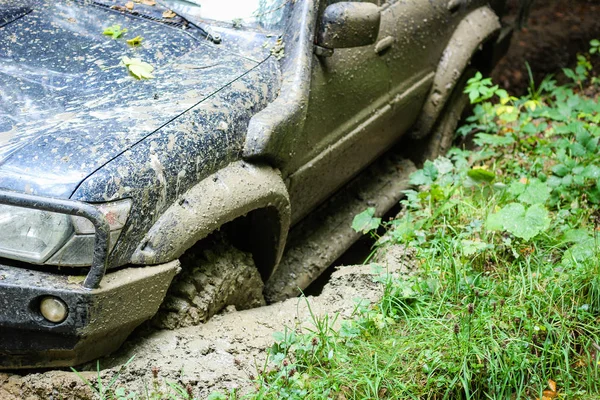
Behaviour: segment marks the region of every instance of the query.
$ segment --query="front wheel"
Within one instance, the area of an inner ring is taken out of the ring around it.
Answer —
[[[238,309],[247,309],[262,306],[266,304],[262,293],[264,285],[251,254],[242,251],[233,246],[224,233],[215,233],[208,238],[195,245],[180,257],[182,272],[174,279],[160,308],[152,321],[155,326],[169,329],[200,324],[207,321],[212,316],[228,306],[234,306]]]

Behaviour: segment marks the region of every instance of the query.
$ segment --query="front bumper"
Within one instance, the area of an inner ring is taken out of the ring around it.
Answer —
[[[96,289],[87,289],[81,285],[82,278],[5,265],[0,265],[0,369],[70,366],[82,363],[109,353],[118,348],[135,327],[156,313],[174,276],[180,268],[178,260],[157,266],[131,267],[107,273]],[[68,307],[68,316],[64,321],[54,324],[43,318],[39,310],[40,299],[48,295],[60,298]]]
[[[179,269],[179,262],[175,261],[152,267],[130,267],[107,273],[110,228],[105,216],[93,205],[78,201],[45,197],[0,190],[0,204],[79,216],[87,219],[95,226],[95,239],[92,263],[86,276],[78,277],[44,271],[7,264],[0,264],[0,369],[67,366],[79,364],[106,354],[118,348],[135,327],[156,313],[174,276]],[[43,317],[40,310],[41,299],[50,295],[63,301],[68,310],[66,318],[58,323],[51,322]]]

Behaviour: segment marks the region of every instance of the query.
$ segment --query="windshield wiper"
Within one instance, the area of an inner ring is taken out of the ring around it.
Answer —
[[[194,22],[188,17],[179,12],[173,11],[178,18],[171,20],[166,20],[162,15],[163,11],[172,10],[159,1],[155,2],[162,7],[160,8],[156,7],[146,7],[143,12],[136,10],[131,10],[125,7],[106,0],[93,0],[91,3],[85,0],[79,0],[79,2],[95,5],[100,7],[127,13],[135,16],[150,20],[164,24],[186,29],[190,27],[194,28],[200,35],[216,44],[222,43],[220,35],[211,33],[201,25]]]
[[[206,29],[202,25],[194,23],[188,16],[184,15],[184,13],[180,11],[174,11],[183,21],[186,25],[191,26],[197,29],[201,35],[202,35],[207,39],[211,41],[216,44],[221,43],[221,39],[220,35],[211,33]],[[157,1],[157,4],[160,4],[163,8],[170,9],[164,5],[161,1]]]

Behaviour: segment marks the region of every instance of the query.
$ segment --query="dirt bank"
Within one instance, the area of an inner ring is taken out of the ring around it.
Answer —
[[[521,30],[515,31],[507,54],[499,63],[492,74],[492,79],[513,94],[518,95],[526,94],[529,83],[529,75],[527,70],[526,63],[530,65],[535,81],[539,83],[547,74],[553,74],[563,82],[568,81],[561,75],[561,69],[576,64],[576,55],[589,51],[589,40],[600,37],[600,5],[597,0],[536,0],[527,21]],[[514,22],[517,17],[518,6],[521,0],[509,0],[510,14],[505,18],[509,22]]]

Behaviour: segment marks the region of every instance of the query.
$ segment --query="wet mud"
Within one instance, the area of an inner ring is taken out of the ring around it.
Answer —
[[[337,323],[352,316],[357,300],[375,302],[383,293],[382,284],[374,281],[377,269],[371,265],[343,266],[334,272],[318,297],[295,298],[263,307],[238,312],[231,306],[204,324],[170,330],[141,329],[114,354],[100,359],[101,377],[105,383],[120,372],[116,386],[141,394],[155,390],[167,392],[167,382],[174,382],[189,390],[198,398],[204,398],[214,391],[228,392],[233,389],[243,393],[253,389],[252,379],[263,366],[269,348],[273,343],[273,333],[287,329],[312,328],[311,314],[337,316]],[[7,400],[61,399],[68,400],[93,399],[92,393],[82,380],[74,373],[66,370],[55,370],[46,372],[18,373],[0,373],[0,399]],[[390,249],[377,260],[388,274],[406,274],[415,269],[402,247],[395,247]],[[91,382],[97,382],[96,363],[92,362],[79,367],[80,374]],[[134,357],[125,369],[121,367]]]

